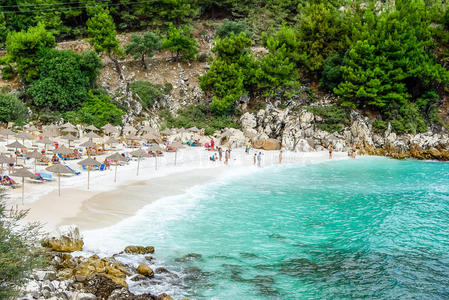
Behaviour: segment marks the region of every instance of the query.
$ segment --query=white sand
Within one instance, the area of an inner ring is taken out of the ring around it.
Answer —
[[[57,181],[40,184],[25,182],[25,204],[21,206],[21,188],[9,191],[8,203],[29,210],[27,221],[41,221],[47,230],[51,230],[61,225],[68,224],[78,224],[82,230],[96,229],[109,226],[135,214],[140,208],[161,198],[184,193],[189,188],[196,185],[208,183],[234,171],[256,168],[253,164],[254,150],[248,155],[241,149],[233,149],[230,162],[226,167],[223,162],[213,162],[208,159],[212,153],[200,148],[187,148],[177,153],[177,166],[174,165],[174,153],[165,153],[163,157],[158,158],[158,169],[155,171],[155,158],[148,158],[141,161],[139,176],[136,175],[137,161],[131,161],[128,165],[118,167],[117,183],[114,183],[114,167],[105,171],[92,171],[90,175],[90,190],[87,190],[87,171],[78,176],[61,178],[61,197],[58,196]],[[328,152],[295,153],[283,151],[283,163],[312,163],[328,160]],[[278,163],[279,151],[263,151],[262,167]],[[153,192],[145,197],[136,196],[144,189],[141,185],[148,185]],[[334,153],[334,159],[347,159],[347,153]],[[81,170],[76,161],[68,162],[74,169]],[[30,160],[25,163],[33,170],[34,162]],[[105,156],[98,156],[97,160],[102,162]],[[38,167],[38,172],[45,167]]]

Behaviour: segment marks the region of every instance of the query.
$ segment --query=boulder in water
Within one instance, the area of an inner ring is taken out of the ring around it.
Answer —
[[[62,252],[69,252],[78,251],[82,250],[84,244],[82,236],[79,231],[78,226],[74,225],[69,225],[67,226],[61,226],[55,231],[49,234],[47,238],[43,239],[41,243],[43,247],[49,248],[55,251]]]
[[[154,247],[150,246],[145,247],[141,246],[127,246],[124,251],[128,254],[150,254],[154,253]]]
[[[137,269],[137,272],[140,274],[150,278],[155,276],[153,271],[148,265],[144,264],[140,264]]]

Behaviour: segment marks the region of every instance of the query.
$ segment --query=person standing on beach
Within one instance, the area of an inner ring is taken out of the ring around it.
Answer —
[[[210,142],[210,146],[213,151],[214,149],[214,139],[212,138]]]
[[[256,165],[257,158],[257,154],[255,152],[254,157],[254,165]]]
[[[279,164],[283,163],[282,162],[282,150],[280,150],[279,155]]]
[[[328,150],[329,150],[329,159],[332,159],[333,147],[332,142],[330,142]]]
[[[219,147],[218,150],[219,156],[219,160],[222,161],[222,159],[223,151],[221,147]]]
[[[258,167],[261,167],[261,157],[262,155],[260,151],[258,155],[257,154]]]
[[[356,157],[356,147],[354,144],[352,147],[352,158],[355,159]]]
[[[225,156],[225,164],[228,165],[229,155],[228,149],[227,151],[226,149]]]

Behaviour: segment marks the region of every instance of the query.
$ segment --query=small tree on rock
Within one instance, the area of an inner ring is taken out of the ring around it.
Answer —
[[[149,57],[153,57],[156,51],[160,50],[161,44],[161,38],[152,32],[148,32],[143,35],[135,34],[134,33],[131,37],[130,43],[126,46],[125,50],[128,55],[132,55],[136,60],[140,58],[144,68],[147,69],[147,66],[145,62],[145,55]]]
[[[189,60],[195,59],[199,51],[199,46],[197,40],[191,37],[191,27],[187,26],[174,27],[172,23],[169,26],[168,34],[163,43],[161,48],[169,50],[172,52],[172,58],[178,61],[181,58]],[[176,52],[176,56],[174,55]]]

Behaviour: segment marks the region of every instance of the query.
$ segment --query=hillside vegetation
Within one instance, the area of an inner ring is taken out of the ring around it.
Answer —
[[[249,108],[259,108],[271,101],[283,108],[306,92],[312,95],[330,93],[337,97],[338,102],[328,110],[318,109],[314,110],[337,124],[339,118],[347,118],[347,110],[356,108],[365,112],[375,119],[376,131],[386,130],[388,121],[396,133],[413,133],[446,127],[440,108],[446,103],[449,74],[448,68],[449,10],[444,1],[405,0],[387,1],[338,0],[334,1],[278,0],[223,0],[94,1],[41,0],[37,1],[9,0],[0,4],[0,42],[7,54],[1,59],[3,80],[20,80],[23,88],[9,95],[7,89],[0,94],[0,101],[8,104],[0,113],[0,122],[15,122],[19,124],[29,120],[52,123],[61,117],[72,122],[93,123],[98,127],[106,123],[121,124],[125,108],[111,100],[111,95],[97,83],[106,56],[112,61],[118,80],[125,80],[119,60],[126,56],[139,61],[141,70],[149,70],[152,57],[163,50],[171,53],[168,63],[200,61],[208,64],[208,69],[199,79],[199,84],[206,96],[198,108],[190,106],[180,111],[179,118],[188,118],[190,112],[202,112],[201,120],[221,120],[211,128],[215,129],[225,126],[235,127],[235,119],[241,112],[238,100],[249,98]],[[136,81],[130,83],[131,89],[138,95],[144,111],[152,110],[163,97],[172,91],[171,86]],[[87,40],[94,50],[77,53],[70,50],[55,50],[58,41],[82,38]],[[165,126],[183,126],[186,122],[164,110]],[[135,32],[126,43],[121,43],[116,32]],[[200,46],[203,41],[211,41],[211,54]],[[338,131],[340,126],[322,126],[327,130]],[[310,96],[310,103],[317,97]],[[30,116],[26,107],[33,111]],[[264,50],[255,53],[255,48]]]

